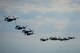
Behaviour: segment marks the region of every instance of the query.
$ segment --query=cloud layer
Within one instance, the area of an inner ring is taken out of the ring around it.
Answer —
[[[75,26],[76,29],[78,25],[79,27],[79,21],[75,20],[78,19],[80,16],[79,17],[80,9],[79,11],[80,7],[79,1],[80,2],[79,0],[74,1],[76,0],[37,0],[39,1],[35,0],[29,0],[17,1],[11,0],[13,1],[9,0],[1,0],[0,3],[0,10],[2,14],[3,12],[3,15],[12,15],[21,16],[23,20],[22,21],[28,24],[31,23],[29,24],[33,24],[31,25],[37,28],[37,27],[41,28],[39,27],[43,28],[47,27],[45,28],[50,28],[54,29],[59,30],[69,29],[69,27]],[[77,18],[75,18],[73,20],[73,16]],[[76,14],[73,14],[74,13]],[[26,19],[28,20],[25,20]],[[71,21],[72,20],[74,21]]]
[[[18,2],[8,0],[8,1],[7,1],[4,0],[0,2],[0,6],[2,6],[0,8],[4,8],[6,12],[20,11],[26,13],[26,12],[35,11],[42,13],[51,12],[55,12],[66,13],[74,11],[79,12],[80,12],[79,8],[80,10],[80,6],[78,2],[80,2],[80,1],[76,0],[78,1],[68,0],[45,0],[47,1],[43,0],[37,0],[39,1],[35,0],[33,0],[27,1],[29,0],[25,1],[26,0],[19,2],[21,1],[16,1]],[[13,3],[12,4],[12,2],[13,2]],[[26,2],[27,2],[27,3],[26,4]]]

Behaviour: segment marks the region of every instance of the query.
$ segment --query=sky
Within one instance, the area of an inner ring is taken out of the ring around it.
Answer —
[[[80,42],[79,44],[80,38],[80,0],[0,0],[0,53],[80,53]],[[20,18],[16,20],[16,22],[18,25],[22,25],[26,26],[26,25],[28,26],[27,29],[30,28],[33,30],[34,30],[34,34],[31,36],[27,36],[21,33],[21,31],[15,30],[15,27],[16,25],[14,21],[9,23],[4,21],[5,17],[6,16],[13,16],[18,17]],[[50,41],[50,40],[46,42],[41,42],[39,39],[42,37],[50,37],[52,36],[58,36],[63,37],[74,36],[77,37],[73,40],[65,41],[62,42],[58,41]]]

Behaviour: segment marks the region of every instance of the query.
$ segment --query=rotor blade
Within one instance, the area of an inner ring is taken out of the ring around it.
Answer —
[[[11,16],[4,16],[9,18]]]
[[[16,18],[14,16],[11,17]]]
[[[18,16],[17,19],[19,18]]]
[[[5,17],[9,17],[11,16],[7,16]]]
[[[27,26],[28,25],[24,26],[27,27]]]

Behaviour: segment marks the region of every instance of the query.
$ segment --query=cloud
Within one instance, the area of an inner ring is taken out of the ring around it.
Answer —
[[[75,32],[80,30],[78,30],[80,26],[80,20],[79,22],[80,19],[77,19],[73,18],[75,19],[68,17],[70,18],[64,17],[54,17],[46,16],[48,17],[44,16],[39,16],[31,19],[24,19],[26,20],[23,19],[22,21],[22,19],[18,22],[23,24],[25,24],[23,25],[27,24],[31,26],[33,26],[31,27],[37,30],[39,29],[40,30],[45,30],[52,31],[57,31],[55,30],[60,31],[67,31],[65,30],[70,31],[74,30],[76,31]],[[50,29],[51,30],[49,30],[49,29]],[[75,29],[76,29],[77,30],[75,30]]]
[[[38,28],[39,29],[43,28],[42,29],[46,27],[46,28],[50,28],[49,27],[53,29],[62,30],[66,29],[67,26],[68,28],[69,20],[66,18],[60,18],[48,17],[43,16],[39,16],[33,19],[30,19],[18,21],[21,23],[27,24],[31,24],[33,27],[37,29]]]
[[[25,13],[32,11],[36,11],[41,13],[52,12],[58,12],[63,13],[75,11],[80,12],[79,8],[80,10],[80,5],[76,4],[78,5],[75,4],[75,2],[74,2],[71,0],[72,1],[66,0],[52,0],[48,1],[48,0],[45,2],[45,0],[41,1],[43,0],[36,1],[38,0],[35,0],[31,1],[33,0],[28,1],[22,0],[25,2],[21,3],[22,2],[18,3],[14,1],[13,4],[11,1],[7,2],[3,1],[2,4],[0,1],[1,4],[0,5],[1,7],[0,8],[4,8],[6,12],[10,12],[17,11]],[[71,3],[72,3],[74,4],[70,4]],[[26,4],[26,2],[27,2],[27,3]],[[28,2],[29,2],[29,3],[28,4]],[[34,5],[34,3],[35,3],[35,4]],[[43,5],[43,3],[44,3],[44,4]]]
[[[3,8],[5,12],[6,11],[8,15],[9,12],[9,14],[14,12],[14,14],[20,12],[22,16],[22,14],[28,14],[30,12],[34,15],[34,13],[35,11],[43,14],[44,12],[46,14],[48,12],[58,12],[55,14],[61,13],[63,14],[60,15],[65,15],[63,13],[75,12],[80,12],[79,8],[80,10],[80,5],[74,3],[78,3],[76,2],[71,1],[73,0],[68,1],[70,0],[42,0],[36,1],[38,0],[32,0],[28,1],[28,0],[27,1],[23,0],[23,2],[21,1],[16,1],[18,2],[8,0],[8,1],[3,0],[3,1],[0,2],[0,6],[2,6],[0,8]],[[34,18],[26,20],[24,20],[23,18],[22,23],[24,22],[26,24],[30,24],[36,28],[41,28],[42,26],[42,28],[47,26],[48,29],[49,27],[55,29],[53,28],[60,30],[66,29],[66,26],[67,28],[69,24],[70,26],[69,21],[70,23],[69,18],[65,17],[60,19],[61,18],[52,17],[54,18],[52,18],[48,16],[49,17],[43,16],[39,16],[39,14],[37,18],[35,15],[36,18]]]
[[[66,29],[64,28],[68,27],[69,23],[69,20],[64,18],[63,19],[59,20],[61,19],[56,19],[56,21],[54,23],[55,28],[60,29]]]

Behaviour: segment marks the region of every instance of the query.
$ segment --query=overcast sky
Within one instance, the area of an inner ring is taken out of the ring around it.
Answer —
[[[9,53],[9,52],[12,53],[10,52],[16,53],[14,52],[19,53],[21,53],[19,52],[24,53],[80,53],[80,42],[79,44],[80,38],[80,0],[0,0],[0,52]],[[17,24],[26,26],[27,24],[29,29],[30,28],[34,30],[34,34],[33,36],[29,36],[29,37],[21,33],[21,31],[15,30],[15,26],[16,26],[14,21],[10,23],[5,22],[4,20],[5,16],[11,16],[20,17],[17,21],[16,20]],[[63,42],[55,41],[40,42],[39,39],[42,37],[49,37],[52,36],[59,36],[63,37],[74,36],[76,37],[76,39],[68,41]]]

